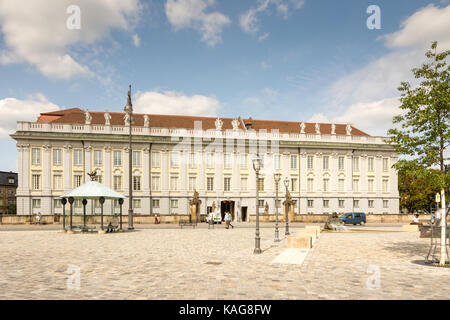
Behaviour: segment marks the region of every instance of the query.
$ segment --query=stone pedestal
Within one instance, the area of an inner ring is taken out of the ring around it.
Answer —
[[[198,212],[199,214],[199,208],[197,204],[193,204],[195,205],[190,205],[190,214],[191,222],[196,222],[199,217]]]
[[[419,225],[411,225],[407,224],[409,225],[403,225],[402,227],[402,231],[407,232],[418,232],[419,230]]]
[[[287,248],[296,248],[307,249],[312,248],[312,240],[311,236],[305,235],[300,235],[302,236],[296,235],[298,236],[288,236],[287,239]]]
[[[318,234],[316,229],[300,229],[297,234],[297,236],[309,236],[313,238],[313,239],[317,239],[318,238]]]

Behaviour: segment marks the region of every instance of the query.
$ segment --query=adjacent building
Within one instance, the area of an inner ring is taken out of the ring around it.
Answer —
[[[18,184],[18,174],[13,172],[8,172],[0,171],[0,214],[12,214],[16,213],[15,204],[16,206],[16,191]]]
[[[275,187],[273,175],[276,171],[282,174],[279,190],[280,199],[285,193],[284,179],[289,181],[288,187],[293,200],[296,214],[320,214],[337,212],[360,211],[376,214],[395,214],[399,212],[399,200],[396,170],[391,166],[397,162],[397,155],[392,145],[386,142],[386,138],[372,136],[348,124],[311,123],[283,121],[255,120],[251,118],[224,118],[135,114],[132,129],[132,176],[128,175],[129,157],[129,118],[124,113],[90,112],[76,108],[41,114],[36,122],[18,122],[17,131],[11,136],[17,141],[18,167],[17,210],[19,215],[63,213],[59,197],[88,180],[87,174],[96,170],[98,181],[128,196],[129,179],[132,179],[134,213],[143,215],[154,214],[162,215],[189,214],[189,200],[197,190],[201,201],[201,214],[206,214],[214,207],[231,211],[235,221],[247,221],[256,211],[255,196],[258,187],[261,213],[273,214],[281,201],[275,202]],[[257,155],[263,159],[263,168],[257,182],[251,160]],[[118,212],[118,203],[107,202],[105,210],[108,214]],[[100,212],[99,204],[95,202],[89,205],[89,214]],[[81,202],[75,201],[75,213],[81,213]],[[126,199],[124,208],[129,207]]]

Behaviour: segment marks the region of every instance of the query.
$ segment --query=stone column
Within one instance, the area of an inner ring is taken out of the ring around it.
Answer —
[[[204,163],[205,159],[205,153],[202,151],[198,153],[198,164],[199,168],[198,170],[199,174],[197,178],[198,187],[199,191],[199,194],[205,194],[206,190],[205,185],[205,178],[206,180],[205,173]]]
[[[51,165],[52,167],[51,158],[51,150],[52,150],[50,145],[44,145],[43,152],[42,164],[43,172],[43,181],[42,190],[44,195],[50,195],[51,191]]]
[[[92,172],[92,161],[91,156],[92,150],[92,146],[88,145],[90,146],[85,146],[84,151],[85,152],[83,160],[84,160],[85,166],[85,171],[82,178],[85,183],[91,179],[86,174]]]
[[[72,145],[65,145],[64,148],[64,162],[63,169],[64,167],[63,180],[63,185],[64,191],[65,193],[70,191],[71,189],[72,191],[72,158],[73,160],[72,153]]]
[[[186,196],[188,195],[187,174],[187,164],[190,158],[190,153],[188,149],[183,149],[185,150],[180,150],[179,156],[180,158],[180,189],[179,189],[182,196]],[[181,205],[181,203],[180,199],[179,201]]]
[[[142,189],[145,195],[149,195],[150,189],[150,181],[149,177],[150,173],[150,149],[148,148],[144,148],[143,151],[143,182]]]
[[[112,170],[111,163],[112,165],[111,154],[111,146],[106,146],[104,150],[105,150],[105,154],[104,173],[104,183],[107,187],[112,188]]]
[[[240,158],[240,153],[238,152],[233,152],[232,154],[233,160],[233,164],[232,162],[233,167],[232,176],[232,188],[233,196],[235,197],[239,196],[240,187],[239,189],[240,181],[240,161],[239,156]],[[235,210],[236,212],[236,207]]]
[[[224,155],[222,150],[216,150],[215,157],[216,173],[215,184],[215,188],[217,193],[219,197],[219,201],[221,200],[220,197],[224,196],[223,195],[223,179],[224,179],[223,175],[223,171],[224,163],[223,165],[224,159]]]
[[[133,178],[129,176],[129,154],[130,150],[129,147],[125,147],[124,149],[123,166],[124,170],[123,171],[123,181],[124,191],[124,195],[128,197],[129,195],[129,179],[131,179]],[[128,204],[126,207],[124,202],[123,208],[128,208]],[[126,198],[125,201],[128,201],[128,198]]]

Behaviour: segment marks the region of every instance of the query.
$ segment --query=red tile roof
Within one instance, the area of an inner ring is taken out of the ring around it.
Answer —
[[[193,129],[196,121],[201,121],[202,130],[216,129],[215,125],[216,117],[187,116],[173,115],[148,114],[151,127],[174,128],[178,128]],[[251,118],[241,120],[239,124],[240,129],[245,130],[244,125],[249,125],[256,130],[265,130],[270,131],[278,129],[280,133],[300,133],[300,126],[301,122],[269,120],[256,120]],[[81,124],[85,124],[85,118],[84,111],[78,108],[62,110],[53,112],[42,113],[36,122],[44,123],[58,123]],[[105,121],[104,112],[89,111],[92,118],[91,124],[96,125],[104,125]],[[110,121],[111,125],[124,125],[124,112],[109,112],[111,119]],[[331,123],[320,123],[320,132],[323,134],[331,134]],[[232,124],[233,118],[220,118],[223,123],[222,130],[232,129]],[[135,122],[134,126],[144,126],[144,114],[134,114]],[[315,123],[305,123],[305,133],[311,134],[315,134]],[[346,135],[346,124],[336,124],[335,132],[342,135]],[[368,134],[352,126],[351,134],[355,136],[369,136]]]

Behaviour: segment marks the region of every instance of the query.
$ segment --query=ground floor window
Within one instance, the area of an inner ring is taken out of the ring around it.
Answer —
[[[344,204],[345,204],[344,200],[339,200],[339,208],[344,208]]]
[[[158,199],[152,199],[152,207],[155,208],[159,208],[160,206],[160,200]]]
[[[359,200],[354,200],[353,203],[354,208],[359,208]]]
[[[171,200],[171,208],[178,208],[178,200]]]
[[[136,208],[141,208],[141,201],[140,199],[136,199],[134,200],[133,201],[133,207]]]
[[[32,207],[35,208],[40,208],[41,206],[41,200],[39,199],[32,199]]]
[[[313,208],[314,206],[314,200],[308,200],[308,208]]]
[[[383,208],[388,208],[389,206],[389,201],[387,200],[383,200]]]
[[[62,204],[61,205],[61,200],[59,199],[54,199],[54,208],[61,208]]]

